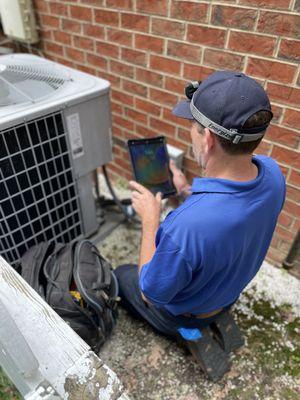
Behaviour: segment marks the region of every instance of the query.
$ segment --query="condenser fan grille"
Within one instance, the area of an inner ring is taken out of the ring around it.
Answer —
[[[13,265],[29,247],[42,241],[69,242],[81,235],[83,231],[79,207],[78,194],[73,174],[66,133],[63,122],[62,114],[58,112],[23,124],[7,130],[0,132],[0,254]]]
[[[33,67],[29,65],[12,65],[8,64],[10,65],[6,65],[6,69],[2,72],[2,76],[11,83],[16,83],[20,81],[28,80],[32,80],[45,82],[54,89],[57,89],[63,85],[68,79],[57,75],[53,71],[49,71],[49,69],[40,67]]]
[[[72,80],[63,69],[51,64],[40,63],[36,64],[28,64],[20,62],[12,64],[10,63],[4,64],[0,64],[0,106],[7,106],[30,101],[34,102],[52,94],[63,86],[66,82],[70,82]]]

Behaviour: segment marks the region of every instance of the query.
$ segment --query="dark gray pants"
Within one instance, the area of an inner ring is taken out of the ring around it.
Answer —
[[[127,311],[137,318],[147,321],[154,329],[168,336],[178,337],[178,328],[196,328],[200,329],[205,327],[212,323],[225,309],[229,309],[230,306],[224,308],[220,313],[215,316],[203,319],[192,317],[178,316],[174,316],[163,307],[158,307],[144,302],[141,296],[138,281],[138,269],[136,264],[125,264],[120,266],[114,271],[119,283],[119,295],[121,298],[121,303]]]

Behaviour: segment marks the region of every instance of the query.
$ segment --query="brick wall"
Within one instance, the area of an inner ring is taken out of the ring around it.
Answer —
[[[46,56],[54,60],[110,80],[112,87],[111,96],[113,117],[114,161],[109,167],[113,173],[130,178],[130,167],[125,145],[127,139],[162,134],[168,136],[168,142],[186,151],[184,167],[189,179],[199,173],[191,152],[188,124],[170,115],[172,107],[182,97],[184,86],[188,80],[203,79],[217,69],[229,69],[242,71],[249,74],[262,84],[270,96],[275,116],[267,136],[258,151],[274,157],[280,165],[287,179],[287,200],[279,221],[268,256],[274,263],[280,262],[287,253],[297,230],[300,226],[300,137],[300,0],[235,0],[213,1],[139,0],[80,0],[58,1],[35,0],[42,41],[41,46]]]

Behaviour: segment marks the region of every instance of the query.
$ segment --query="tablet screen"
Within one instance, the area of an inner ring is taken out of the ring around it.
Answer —
[[[159,138],[137,140],[133,140],[128,142],[134,172],[136,180],[151,191],[153,193],[161,192],[165,195],[172,194],[176,191],[172,182],[172,177],[169,168],[169,159],[166,148],[164,137],[157,137]]]

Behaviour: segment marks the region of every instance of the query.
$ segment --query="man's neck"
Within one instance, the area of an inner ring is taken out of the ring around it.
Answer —
[[[237,181],[248,181],[252,180],[256,178],[258,174],[258,170],[256,166],[252,161],[252,154],[231,156],[231,155],[224,154],[222,157],[212,157],[208,162],[206,168],[204,172],[206,177],[212,177],[230,180]]]

